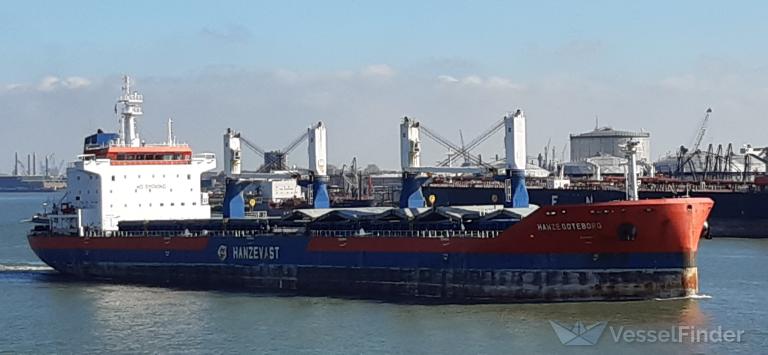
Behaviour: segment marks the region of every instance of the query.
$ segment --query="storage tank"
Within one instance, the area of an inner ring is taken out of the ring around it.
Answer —
[[[625,154],[621,151],[620,145],[624,144],[631,139],[639,142],[637,149],[637,159],[650,162],[650,133],[646,132],[635,132],[615,130],[609,127],[602,127],[586,133],[570,135],[570,158],[571,162],[583,161],[589,158],[601,155],[608,155],[616,157],[624,157]]]

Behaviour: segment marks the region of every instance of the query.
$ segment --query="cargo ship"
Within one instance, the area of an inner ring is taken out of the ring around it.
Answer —
[[[299,294],[458,303],[631,300],[691,296],[698,291],[696,255],[700,238],[707,236],[707,219],[713,204],[709,198],[637,200],[637,194],[629,193],[625,201],[538,207],[529,203],[525,182],[525,118],[521,109],[505,117],[507,158],[504,203],[496,205],[407,208],[381,207],[355,208],[329,208],[324,184],[325,160],[325,131],[321,123],[310,128],[309,140],[310,170],[309,184],[314,208],[295,210],[280,218],[244,219],[242,189],[252,181],[238,177],[239,161],[236,137],[225,135],[225,170],[229,175],[223,208],[224,218],[211,218],[207,195],[200,191],[200,173],[216,168],[213,154],[194,155],[188,146],[175,143],[170,124],[167,143],[155,145],[142,144],[136,131],[136,118],[142,114],[142,95],[130,90],[130,80],[125,77],[121,99],[121,128],[118,134],[100,132],[87,137],[83,152],[67,171],[68,191],[43,223],[35,225],[28,235],[29,244],[40,259],[61,273],[78,278],[192,287],[262,290]]]
[[[66,187],[66,181],[62,178],[48,176],[36,175],[27,176],[29,175],[0,175],[0,192],[53,192],[61,190]]]

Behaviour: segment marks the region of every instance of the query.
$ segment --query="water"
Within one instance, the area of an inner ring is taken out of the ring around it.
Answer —
[[[699,258],[700,285],[703,296],[692,299],[652,301],[505,305],[413,305],[316,297],[292,297],[206,291],[194,291],[129,285],[77,282],[62,278],[39,262],[27,245],[24,233],[29,226],[18,222],[38,210],[50,194],[0,194],[0,353],[288,353],[412,353],[467,354],[554,353],[621,353],[625,354],[768,353],[768,276],[768,240],[719,239],[702,242]],[[666,330],[676,326],[693,326],[699,329],[743,330],[744,334],[740,343],[665,343],[615,342],[612,335],[622,326],[629,330]],[[549,320],[572,325],[578,320],[587,325],[606,320],[608,326],[595,346],[563,346],[550,325]]]

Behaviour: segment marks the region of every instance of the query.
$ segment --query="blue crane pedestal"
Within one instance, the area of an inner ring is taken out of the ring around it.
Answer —
[[[314,176],[312,180],[312,202],[314,208],[330,208],[330,201],[329,194],[327,188],[327,184],[328,178],[325,176]]]
[[[245,218],[245,200],[244,202],[243,191],[253,182],[241,182],[235,179],[227,178],[225,184],[226,188],[222,205],[223,218]]]
[[[402,178],[402,189],[399,202],[399,208],[418,208],[425,207],[426,203],[421,187],[429,180],[429,177],[418,177],[419,174],[404,172]]]
[[[508,169],[505,180],[505,195],[504,206],[508,208],[529,207],[529,196],[525,184],[525,170],[514,170]]]

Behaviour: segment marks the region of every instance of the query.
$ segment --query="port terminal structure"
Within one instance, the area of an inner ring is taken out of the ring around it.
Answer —
[[[327,151],[326,128],[322,121],[307,128],[307,132],[292,144],[293,148],[304,139],[308,141],[309,175],[303,178],[298,171],[261,172],[241,177],[242,163],[242,143],[254,147],[256,147],[237,132],[229,128],[224,135],[224,169],[227,176],[222,212],[224,218],[245,218],[245,203],[242,192],[251,185],[267,181],[291,179],[297,179],[300,185],[308,188],[310,193],[309,200],[314,208],[330,208],[330,200],[327,188],[328,179],[327,172]]]
[[[421,152],[421,132],[456,151],[466,153],[466,149],[454,145],[432,132],[417,121],[404,116],[400,126],[400,142],[402,177],[402,189],[399,204],[400,208],[418,208],[426,206],[426,202],[422,192],[422,186],[428,182],[431,174],[452,173],[464,173],[475,174],[490,173],[496,175],[496,168],[484,163],[478,158],[472,159],[480,167],[459,167],[421,166],[420,156]],[[503,119],[505,152],[505,173],[502,177],[504,181],[505,191],[504,206],[509,208],[528,207],[529,199],[525,183],[526,153],[526,120],[523,111],[519,109],[512,113],[506,114]]]

